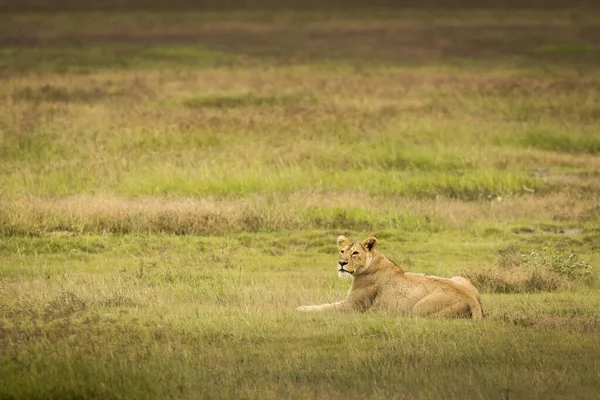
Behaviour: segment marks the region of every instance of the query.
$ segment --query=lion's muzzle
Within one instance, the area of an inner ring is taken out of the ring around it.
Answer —
[[[351,274],[353,274],[353,271],[349,271],[344,268],[348,263],[349,262],[340,260],[338,263],[339,269],[338,267],[338,272],[346,273]]]

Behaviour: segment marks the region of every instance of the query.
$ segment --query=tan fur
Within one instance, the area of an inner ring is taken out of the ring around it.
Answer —
[[[411,314],[421,316],[456,317],[470,317],[478,320],[483,317],[482,303],[478,291],[467,278],[456,276],[448,279],[417,273],[405,272],[376,249],[378,239],[370,237],[362,241],[353,242],[343,236],[339,236],[337,241],[339,250],[338,273],[350,275],[354,280],[345,300],[334,303],[298,307],[297,310],[302,311],[340,310],[349,311],[355,310],[362,311],[372,308],[378,308],[402,314]]]

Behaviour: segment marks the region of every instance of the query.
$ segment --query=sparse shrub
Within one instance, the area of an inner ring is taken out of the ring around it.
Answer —
[[[558,243],[560,244],[545,246],[538,252],[532,251],[525,259],[524,264],[525,268],[536,268],[551,271],[573,280],[590,280],[593,276],[591,265],[587,261],[579,259],[577,254],[568,250],[564,247],[564,243]]]
[[[499,252],[498,260],[493,266],[477,271],[463,271],[461,274],[467,277],[483,292],[505,293],[522,293],[554,291],[560,288],[569,287],[576,283],[589,283],[594,277],[591,265],[587,261],[579,259],[577,254],[567,249],[564,241],[545,244],[541,249],[524,253],[512,246]]]

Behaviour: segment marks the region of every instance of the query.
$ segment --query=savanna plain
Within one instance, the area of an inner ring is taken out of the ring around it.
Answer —
[[[0,14],[0,399],[279,398],[494,399],[525,398],[593,399],[600,393],[600,200],[600,11],[452,10],[364,10],[339,12],[233,11],[13,13]],[[406,270],[448,277],[459,274],[470,278],[480,290],[487,313],[483,320],[418,318],[373,311],[362,313],[299,313],[295,307],[341,300],[351,284],[336,277],[337,235],[360,239],[376,235],[381,250]]]

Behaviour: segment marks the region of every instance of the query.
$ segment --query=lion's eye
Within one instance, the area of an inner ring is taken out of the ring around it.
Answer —
[[[343,254],[344,252],[344,250],[340,250],[340,253]]]
[[[358,255],[360,253],[356,251],[355,250],[352,254],[354,257],[354,255]]]

